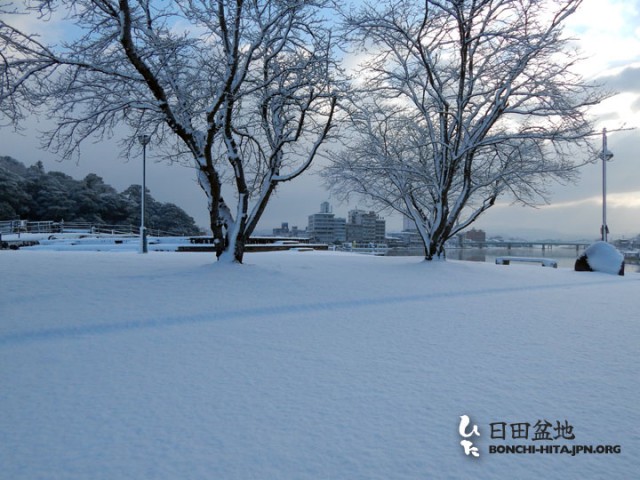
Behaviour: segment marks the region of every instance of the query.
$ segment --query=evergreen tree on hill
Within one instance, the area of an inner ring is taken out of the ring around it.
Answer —
[[[13,170],[6,169],[3,164],[0,164],[0,219],[13,219],[25,215],[29,210],[29,206],[31,202],[31,198],[24,188],[24,179]]]
[[[140,224],[140,185],[132,185],[121,193],[107,183],[98,175],[91,173],[82,180],[75,180],[70,176],[61,172],[46,172],[41,161],[29,167],[9,157],[0,157],[0,220],[13,220],[19,218],[35,221],[60,221],[129,226]],[[175,204],[157,202],[147,190],[146,205],[146,225],[151,229],[181,235],[197,235],[202,233],[195,223],[194,219]]]

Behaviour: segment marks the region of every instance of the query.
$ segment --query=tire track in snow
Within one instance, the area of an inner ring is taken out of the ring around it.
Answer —
[[[91,336],[113,334],[135,330],[147,330],[185,325],[192,325],[240,319],[306,314],[322,311],[337,311],[399,304],[427,302],[434,299],[440,299],[505,294],[524,291],[541,291],[559,289],[563,290],[600,285],[613,285],[609,279],[571,284],[562,283],[530,286],[491,288],[472,290],[418,294],[321,302],[290,304],[220,311],[184,316],[177,315],[154,319],[137,320],[91,325],[66,326],[11,333],[0,335],[0,348],[35,342],[75,339],[81,339]]]

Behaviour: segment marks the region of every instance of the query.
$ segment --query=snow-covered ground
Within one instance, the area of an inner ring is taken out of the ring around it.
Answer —
[[[248,254],[244,266],[213,264],[212,254],[0,251],[0,479],[385,479],[637,479],[640,454],[638,357],[640,340],[637,299],[640,291],[640,274],[614,275],[523,265],[502,266],[468,262],[423,263],[419,258],[370,257],[328,252],[292,252]],[[490,449],[508,444],[537,448],[541,446],[621,446],[618,454],[490,454]],[[481,456],[465,455],[459,430],[460,416],[468,414],[481,435],[468,437]],[[552,439],[533,441],[537,421],[549,421]],[[527,439],[513,439],[511,424],[530,424]],[[491,426],[506,422],[506,440],[491,438]]]

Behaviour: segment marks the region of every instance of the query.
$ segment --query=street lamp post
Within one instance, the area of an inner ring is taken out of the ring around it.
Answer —
[[[141,213],[140,236],[140,253],[147,253],[148,251],[145,224],[145,208],[146,186],[146,147],[151,138],[150,135],[144,134],[137,137],[143,148],[143,173],[142,180],[141,203]]]
[[[602,241],[607,242],[609,230],[608,229],[606,215],[606,163],[612,159],[614,155],[607,149],[607,133],[606,128],[603,128],[602,135],[602,151],[600,156],[602,160],[602,189],[603,193],[602,212],[602,216],[601,237]]]

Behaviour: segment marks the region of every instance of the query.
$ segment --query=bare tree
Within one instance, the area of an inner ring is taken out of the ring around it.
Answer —
[[[64,12],[69,37],[56,46],[0,20],[1,79],[0,102],[4,115],[16,122],[22,113],[42,107],[54,118],[56,127],[45,136],[46,146],[66,157],[77,154],[80,144],[89,137],[108,135],[117,124],[128,124],[132,134],[124,141],[124,150],[130,154],[140,133],[152,133],[156,145],[162,146],[167,157],[175,161],[188,157],[198,172],[198,181],[207,196],[211,225],[218,256],[242,263],[245,243],[256,226],[277,184],[296,178],[308,168],[330,133],[336,104],[334,85],[335,64],[331,60],[331,35],[321,16],[327,1],[279,0],[72,0],[53,2],[43,0],[30,3],[43,21]]]
[[[412,219],[425,245],[426,259],[445,258],[445,242],[470,225],[501,196],[509,194],[517,201],[530,205],[544,199],[549,180],[568,181],[574,177],[581,149],[587,159],[596,157],[585,137],[593,131],[586,109],[606,96],[580,78],[573,69],[578,57],[562,32],[563,22],[579,7],[581,0],[426,0],[422,2],[395,0],[378,7],[365,6],[360,12],[345,16],[348,33],[365,57],[360,74],[360,94],[352,103],[352,139],[326,172],[330,184],[339,192],[357,192]]]

